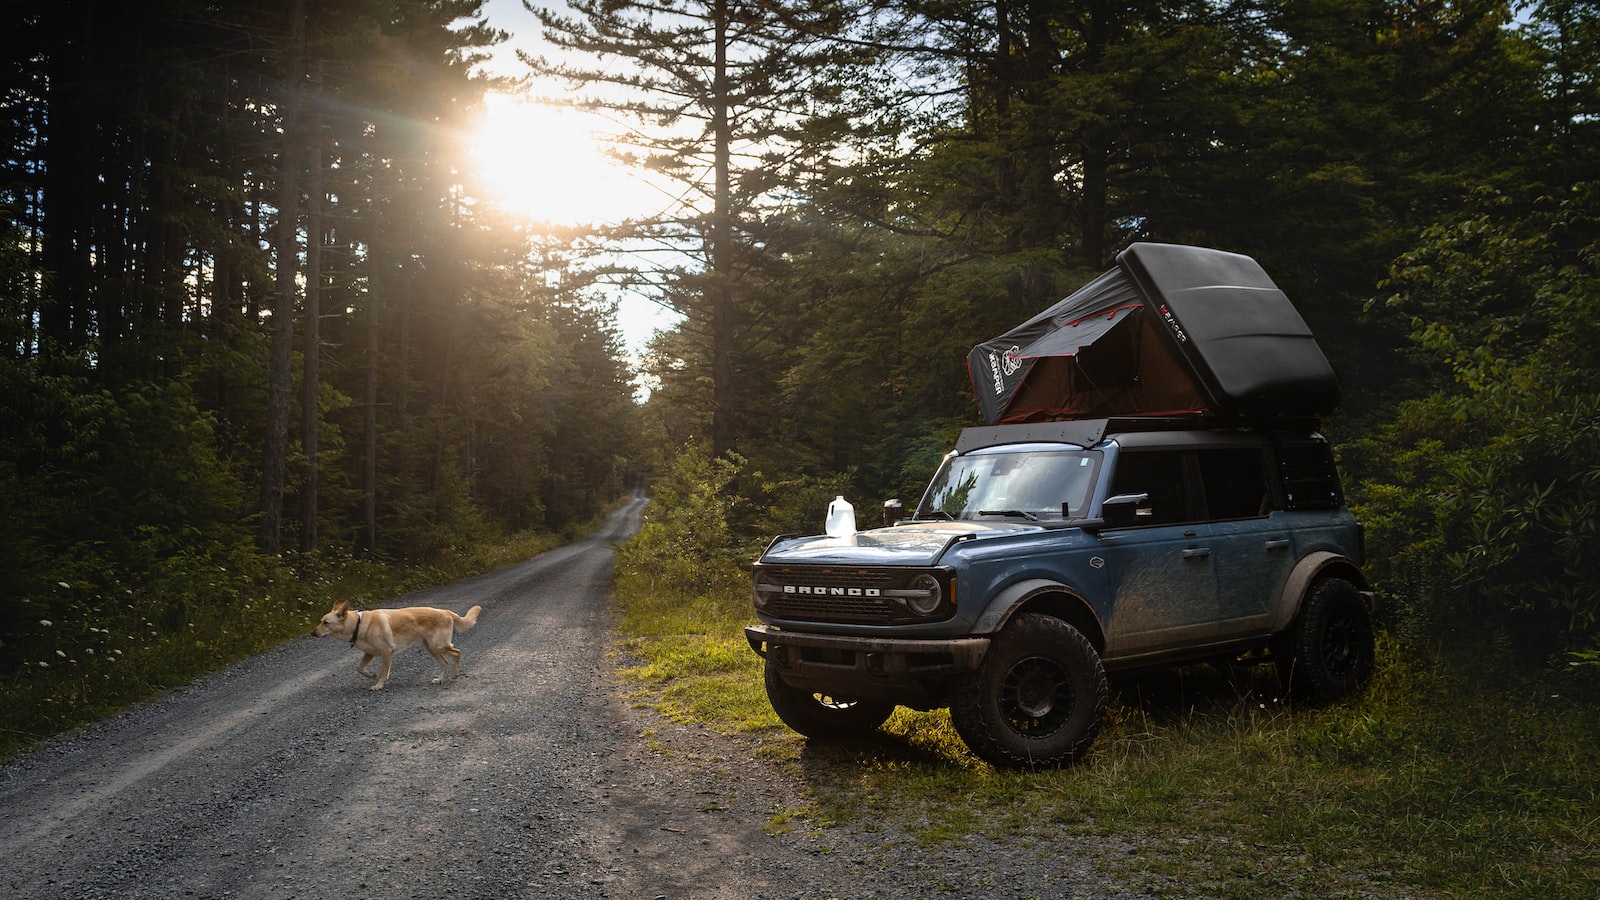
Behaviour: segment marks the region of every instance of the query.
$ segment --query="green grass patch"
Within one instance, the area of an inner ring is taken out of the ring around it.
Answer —
[[[930,844],[958,843],[972,834],[1025,843],[1081,835],[1125,840],[1130,850],[1102,861],[1110,873],[1159,896],[1386,896],[1592,898],[1600,894],[1600,701],[1592,684],[1460,677],[1461,668],[1408,666],[1404,649],[1390,640],[1381,644],[1379,674],[1361,697],[1318,709],[1284,703],[1265,669],[1226,673],[1202,666],[1114,679],[1114,697],[1104,727],[1087,761],[1073,768],[1030,773],[997,771],[973,757],[954,733],[946,713],[898,710],[877,737],[841,746],[808,742],[782,727],[765,703],[760,661],[744,642],[741,627],[752,620],[741,571],[709,579],[722,587],[689,597],[648,578],[623,576],[618,587],[624,646],[634,662],[625,670],[641,697],[675,721],[760,739],[761,753],[781,761],[808,790],[807,809],[782,811],[772,827],[787,828],[801,815],[818,827],[890,820]]]
[[[672,721],[704,724],[726,734],[744,731],[775,730],[782,726],[766,702],[763,692],[748,689],[752,679],[759,685],[761,674],[760,661],[743,638],[743,620],[726,605],[704,596],[683,596],[678,593],[681,580],[663,581],[655,575],[624,570],[619,576],[619,592],[637,600],[621,607],[622,650],[629,656],[622,673],[640,688],[640,695]]]

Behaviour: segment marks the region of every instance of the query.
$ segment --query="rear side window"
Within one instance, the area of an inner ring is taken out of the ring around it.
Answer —
[[[1342,491],[1331,448],[1325,441],[1308,438],[1285,438],[1280,440],[1278,448],[1279,472],[1287,502],[1287,508],[1292,510],[1337,509],[1343,504]]]
[[[1265,516],[1270,512],[1271,502],[1264,456],[1259,448],[1203,450],[1197,454],[1209,517],[1214,520],[1242,519]]]

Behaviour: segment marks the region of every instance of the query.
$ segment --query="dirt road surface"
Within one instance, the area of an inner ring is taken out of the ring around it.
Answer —
[[[1041,861],[1037,850],[981,846],[924,850],[892,827],[772,830],[773,815],[803,802],[794,779],[725,738],[666,724],[620,697],[608,607],[614,544],[637,529],[644,501],[637,499],[588,539],[490,574],[403,598],[394,604],[485,609],[476,628],[457,637],[465,674],[458,681],[430,685],[437,666],[419,647],[398,654],[388,688],[374,693],[353,670],[360,654],[337,639],[302,637],[90,728],[56,740],[0,769],[0,895],[19,898],[445,898],[838,898],[853,897],[1138,895],[1096,883],[1083,857]]]

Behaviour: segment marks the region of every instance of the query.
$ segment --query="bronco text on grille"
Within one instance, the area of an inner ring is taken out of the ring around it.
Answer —
[[[930,589],[913,584],[918,577],[927,578],[929,570],[799,568],[760,567],[755,583],[755,595],[759,609],[790,620],[858,624],[891,624],[928,619],[929,611],[915,612],[908,607],[907,598],[930,598]]]
[[[877,588],[867,588],[832,586],[783,585],[783,594],[837,597],[878,597],[882,595],[882,591]]]

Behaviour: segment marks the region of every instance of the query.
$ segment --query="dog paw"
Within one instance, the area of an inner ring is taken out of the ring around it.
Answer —
[[[378,691],[383,689],[385,685],[382,683],[378,683],[368,688],[369,691]]]
[[[436,677],[431,680],[431,684],[435,685],[439,685],[443,683],[443,679],[440,677]]]

